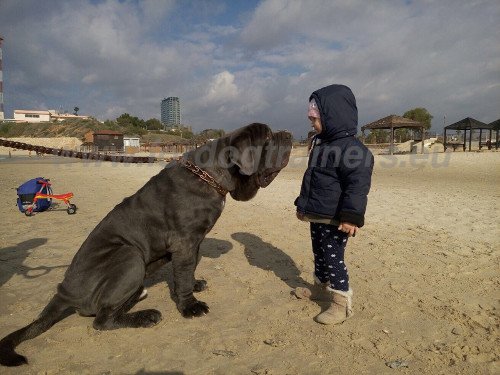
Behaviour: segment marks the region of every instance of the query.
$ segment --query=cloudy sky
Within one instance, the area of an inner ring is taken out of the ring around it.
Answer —
[[[425,107],[434,116],[432,129],[440,131],[444,121],[449,124],[469,116],[488,123],[500,117],[500,2],[496,0],[226,0],[0,0],[0,34],[3,38],[3,71],[5,115],[11,119],[14,109],[64,109],[70,111],[77,105],[82,113],[102,120],[113,119],[125,112],[144,119],[160,118],[160,101],[167,96],[179,96],[181,103],[183,122],[198,132],[206,128],[234,129],[251,122],[265,122],[275,129],[289,129],[300,139],[310,129],[306,116],[307,98],[312,91],[332,83],[342,83],[351,87],[357,99],[360,126],[391,114],[399,114],[416,107]]]

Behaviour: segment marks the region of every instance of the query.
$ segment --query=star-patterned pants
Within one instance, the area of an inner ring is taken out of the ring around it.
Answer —
[[[310,226],[313,252],[314,254],[315,270],[314,274],[321,283],[329,283],[331,288],[336,290],[345,291],[349,291],[349,278],[346,266],[344,262],[344,254],[348,236],[347,234],[338,230],[336,226],[327,224],[311,223]]]

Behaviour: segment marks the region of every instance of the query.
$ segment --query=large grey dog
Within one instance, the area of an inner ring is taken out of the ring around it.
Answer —
[[[144,295],[143,285],[146,274],[151,268],[172,261],[173,271],[173,297],[183,317],[201,316],[209,311],[207,304],[194,298],[193,291],[203,290],[207,283],[203,280],[195,280],[195,271],[198,261],[199,245],[222,213],[227,191],[236,200],[246,201],[254,197],[259,189],[268,186],[289,160],[292,141],[290,132],[272,132],[268,125],[255,123],[237,130],[225,137],[220,138],[184,155],[182,159],[169,163],[160,173],[149,180],[140,190],[117,205],[93,230],[77,252],[54,296],[36,320],[27,326],[8,335],[0,341],[0,364],[8,366],[15,366],[27,363],[27,359],[15,352],[15,347],[25,340],[34,338],[47,330],[54,324],[75,310],[84,316],[95,316],[93,323],[95,329],[106,330],[124,327],[150,327],[161,321],[161,313],[153,309],[128,312]]]

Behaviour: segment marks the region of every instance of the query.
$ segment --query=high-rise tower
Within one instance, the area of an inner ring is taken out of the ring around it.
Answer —
[[[170,127],[179,126],[181,123],[181,119],[180,102],[178,97],[169,97],[162,100],[161,105],[161,121],[164,126]]]
[[[4,112],[3,93],[3,79],[2,60],[2,43],[3,39],[0,35],[0,120],[2,120],[5,118],[4,116]]]

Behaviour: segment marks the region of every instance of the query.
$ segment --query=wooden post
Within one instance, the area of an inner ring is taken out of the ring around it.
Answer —
[[[444,148],[444,152],[446,152],[447,144],[446,146],[447,141],[446,134],[446,128],[444,128],[444,135],[443,142]]]
[[[390,155],[393,155],[394,151],[394,129],[392,125],[391,124],[390,133]]]
[[[482,128],[480,128],[480,132],[479,143],[479,150],[481,150],[482,146]]]
[[[464,131],[463,149],[464,153],[466,150],[466,142],[467,136],[466,138],[467,133],[467,129],[465,126]]]
[[[424,140],[425,138],[424,127],[421,127],[422,141],[421,150],[421,154],[424,154]]]
[[[471,151],[472,135],[472,124],[470,124],[470,128],[469,141],[469,151]]]
[[[492,148],[492,129],[490,129],[489,132],[489,139],[488,150],[491,150]]]

